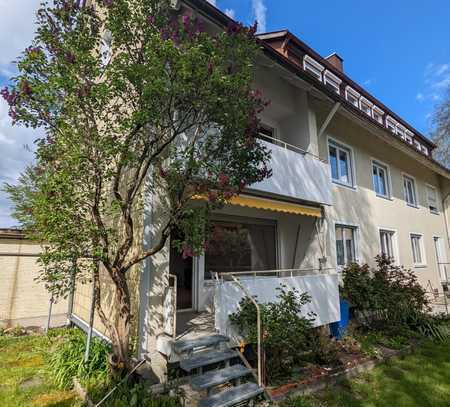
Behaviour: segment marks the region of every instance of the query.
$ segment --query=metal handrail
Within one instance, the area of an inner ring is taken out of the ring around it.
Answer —
[[[172,300],[173,306],[173,322],[172,335],[174,340],[175,340],[177,336],[176,332],[177,322],[177,315],[176,317],[177,309],[177,276],[173,274],[169,274],[169,280],[171,277],[174,281],[173,296],[173,302]],[[169,287],[170,289],[170,285],[169,283]]]
[[[241,276],[246,275],[252,275],[255,277],[259,275],[263,275],[274,274],[279,276],[282,273],[288,273],[292,278],[296,272],[313,272],[315,271],[325,275],[327,271],[334,271],[336,268],[329,268],[318,268],[296,269],[286,269],[270,270],[250,271],[228,272],[217,272],[216,274],[219,276],[226,276],[237,275]]]
[[[257,365],[257,369],[258,385],[263,388],[262,371],[262,359],[261,350],[262,336],[261,319],[261,315],[260,306],[251,294],[240,282],[234,275],[230,275],[234,282],[245,294],[255,306],[257,311],[257,358],[258,360]]]
[[[320,161],[324,163],[327,163],[327,161],[321,158],[313,153],[306,151],[299,147],[278,139],[261,133],[259,135],[261,140],[268,139],[272,144],[279,145],[283,148],[289,150],[296,152],[303,155],[309,155],[313,157],[315,159]]]

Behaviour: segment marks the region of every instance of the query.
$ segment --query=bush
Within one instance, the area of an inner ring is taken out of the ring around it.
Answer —
[[[311,300],[307,293],[300,293],[296,290],[288,290],[286,286],[280,285],[278,289],[277,302],[260,304],[263,332],[263,345],[266,357],[266,369],[269,381],[288,376],[292,373],[292,369],[300,361],[302,353],[310,349],[310,344],[312,336],[312,322],[315,317],[311,314],[306,317],[300,315],[303,306]],[[248,343],[255,345],[257,341],[257,322],[256,308],[248,298],[243,298],[240,303],[240,310],[230,316],[231,322],[245,338]]]
[[[63,389],[71,388],[73,384],[73,378],[77,377],[82,383],[86,383],[92,380],[97,381],[106,382],[108,377],[108,366],[107,357],[111,350],[108,345],[96,338],[92,338],[89,361],[85,364],[83,359],[86,347],[86,334],[75,328],[69,330],[56,339],[56,344],[49,357],[49,367],[51,375],[56,385]]]
[[[351,264],[343,270],[343,286],[342,291],[343,297],[349,301],[352,308],[361,319],[361,322],[371,328],[389,329],[408,325],[408,321],[412,315],[420,315],[428,310],[428,302],[426,292],[418,282],[417,278],[413,272],[402,267],[395,265],[391,259],[385,256],[376,256],[376,268],[371,270],[367,264],[361,266],[357,264]]]

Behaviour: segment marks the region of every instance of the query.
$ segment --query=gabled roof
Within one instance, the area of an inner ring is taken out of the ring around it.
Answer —
[[[286,30],[281,30],[257,35],[265,54],[280,65],[307,82],[334,100],[341,103],[348,110],[381,129],[392,137],[403,142],[408,148],[415,153],[417,158],[422,158],[418,161],[430,163],[436,171],[450,179],[450,170],[435,160],[431,154],[436,145],[385,105],[346,75],[293,34]],[[307,54],[326,68],[330,72],[359,93],[365,98],[384,111],[386,115],[391,117],[409,131],[427,147],[429,151],[428,155],[418,151],[415,147],[395,136],[387,129],[385,124],[381,124],[348,102],[344,95],[338,94],[305,70],[298,62],[294,62],[285,51],[289,49],[304,55]],[[218,25],[223,27],[236,22],[206,0],[183,0],[186,4],[195,9],[201,14]],[[273,42],[283,42],[283,46],[275,48]]]

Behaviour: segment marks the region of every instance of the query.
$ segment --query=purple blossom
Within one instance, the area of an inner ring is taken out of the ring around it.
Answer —
[[[182,21],[184,28],[185,31],[188,32],[190,31],[191,21],[191,17],[188,15],[183,15],[182,17]]]
[[[27,80],[23,80],[20,85],[21,91],[21,93],[27,96],[29,96],[32,94],[32,90],[28,81]]]
[[[109,8],[110,7],[113,5],[113,0],[103,0],[104,5]]]
[[[1,96],[3,97],[10,107],[15,106],[17,102],[17,94],[15,90],[14,89],[11,93],[8,88],[7,86],[0,91]]]
[[[149,25],[154,25],[156,20],[154,16],[150,15],[152,16],[148,16],[147,19],[147,21]]]

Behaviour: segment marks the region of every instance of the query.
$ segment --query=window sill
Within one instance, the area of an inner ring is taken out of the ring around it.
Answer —
[[[414,264],[414,268],[426,268],[427,266],[427,264]]]
[[[333,179],[332,178],[332,183],[338,186],[346,188],[352,190],[356,191],[356,189],[357,189],[355,185],[347,184],[337,181]]]
[[[390,196],[383,196],[385,195],[376,194],[377,197],[388,201],[393,201],[393,198]]]
[[[439,211],[430,210],[430,213],[434,215],[439,215]]]
[[[407,206],[412,208],[419,209],[418,205],[407,203]]]

